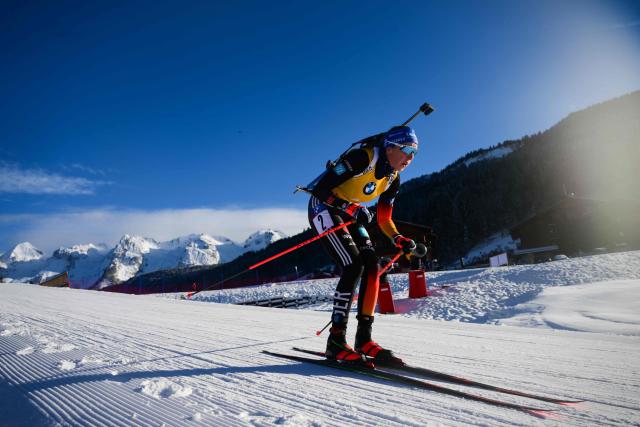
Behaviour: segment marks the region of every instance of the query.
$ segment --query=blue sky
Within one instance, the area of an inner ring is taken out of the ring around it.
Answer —
[[[112,244],[125,232],[162,239],[202,232],[242,240],[258,228],[273,227],[292,234],[306,226],[306,196],[292,194],[295,184],[306,184],[353,141],[403,122],[424,100],[433,104],[438,111],[413,123],[421,142],[420,154],[403,176],[403,181],[441,169],[469,151],[546,129],[569,113],[640,88],[640,3],[636,1],[494,1],[434,2],[250,2],[76,1],[42,2],[4,1],[0,24],[0,252],[25,239],[48,251],[60,245],[102,241]]]

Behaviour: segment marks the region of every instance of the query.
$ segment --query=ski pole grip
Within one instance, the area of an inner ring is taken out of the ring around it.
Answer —
[[[416,244],[416,249],[413,250],[412,255],[419,258],[426,256],[428,250],[426,246],[421,243]]]

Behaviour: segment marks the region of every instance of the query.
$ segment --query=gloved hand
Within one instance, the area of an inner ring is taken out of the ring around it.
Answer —
[[[402,249],[405,254],[409,254],[413,252],[416,248],[416,243],[411,239],[403,236],[399,234],[396,234],[393,239],[395,246]]]
[[[358,224],[365,225],[369,224],[372,221],[373,215],[365,206],[358,206],[351,214]]]

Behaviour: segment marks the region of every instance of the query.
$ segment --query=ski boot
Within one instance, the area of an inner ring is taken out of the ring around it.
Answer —
[[[346,326],[332,326],[330,330],[330,334],[328,338],[325,354],[327,359],[336,361],[345,364],[360,365],[370,367],[374,366],[369,362],[367,361],[364,355],[353,350],[353,348],[346,343]]]
[[[372,316],[357,315],[358,325],[355,342],[355,351],[356,351],[364,355],[368,360],[372,360],[376,365],[393,367],[404,365],[404,362],[399,358],[395,356],[391,350],[385,349],[371,339],[372,324],[375,317]]]

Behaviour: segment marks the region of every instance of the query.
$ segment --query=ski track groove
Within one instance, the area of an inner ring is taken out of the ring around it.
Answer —
[[[62,419],[55,409],[55,405],[47,398],[47,394],[44,392],[37,392],[35,393],[29,393],[31,398],[33,399],[32,401],[37,408],[37,409],[46,413],[49,420],[55,420],[57,424],[61,424],[63,420]]]
[[[338,380],[337,384],[344,384],[349,381],[352,381],[351,386],[355,387],[364,396],[368,396],[368,401],[372,403],[384,406],[393,403],[406,404],[408,400],[419,400],[424,401],[428,399],[431,404],[429,407],[435,409],[434,404],[443,406],[437,408],[439,412],[447,417],[460,415],[460,409],[448,409],[450,402],[439,399],[435,393],[430,393],[410,387],[399,387],[396,385],[389,385],[386,381],[378,380],[361,379],[357,374],[351,375],[347,373],[343,376],[331,374],[322,374],[321,368],[318,374],[327,383],[334,384],[334,379]],[[365,421],[363,425],[368,425],[369,422],[375,423],[380,418],[381,414],[374,411],[367,410],[367,404],[359,411],[368,415],[369,419]],[[398,425],[423,425],[421,422],[411,421],[407,418],[394,422]],[[327,406],[327,402],[319,401],[319,410]],[[478,404],[478,410],[487,411],[486,405]],[[387,396],[405,397],[397,400],[391,399]],[[338,392],[342,387],[339,385],[333,388]],[[293,397],[297,398],[301,397],[294,393]],[[310,403],[306,399],[305,404]],[[327,388],[327,392],[332,391]],[[344,420],[348,423],[348,419]],[[504,418],[500,421],[504,422]]]
[[[102,385],[96,390],[82,384],[76,385],[81,389],[85,388],[83,395],[93,397],[92,402],[86,404],[93,404],[99,410],[104,410],[105,406],[111,408],[107,412],[109,419],[105,421],[107,425],[122,425],[126,419],[126,425],[144,425],[141,420],[133,418],[133,414],[138,414],[129,404],[125,404],[119,401],[119,393],[111,393],[109,389],[115,387],[122,385],[109,382],[106,384]],[[139,408],[145,406],[136,406]],[[73,395],[73,391],[71,391],[72,397]]]
[[[47,400],[42,398],[39,393],[27,393],[32,403],[39,412],[45,416],[47,421],[50,421],[55,417],[55,412],[50,404]],[[53,425],[54,424],[50,422],[45,423],[49,424]]]
[[[93,405],[100,405],[103,412],[106,412],[109,418],[105,421],[107,425],[122,425],[124,420],[126,419],[128,425],[132,421],[131,416],[134,412],[124,410],[122,405],[118,405],[117,394],[115,399],[113,399],[109,392],[100,389],[109,389],[112,385],[108,383],[98,388],[99,392],[86,387],[83,394],[84,396],[93,398],[92,401]],[[77,387],[82,390],[82,384],[78,384]],[[85,403],[88,405],[92,403]],[[135,424],[139,425],[141,424],[137,423]]]
[[[74,370],[67,373],[56,375],[51,375],[51,362],[43,359],[40,354],[31,354],[38,362],[30,365],[30,372],[26,372],[18,362],[17,360],[7,360],[4,366],[9,368],[8,373],[12,383],[29,387],[39,377],[45,380],[63,380],[71,375],[71,373],[79,373]],[[70,406],[64,402],[69,402],[73,401],[73,392],[66,396],[68,387],[63,385],[52,388],[47,392],[43,391],[45,398],[50,404],[46,405],[59,415],[58,422],[73,422],[76,418],[89,415],[79,406],[77,407]],[[107,421],[105,425],[117,425],[127,418],[126,413],[132,414],[136,412],[132,406],[125,407],[119,406],[119,410],[115,412],[123,415],[119,418],[113,418]],[[161,410],[166,416],[165,419],[170,419],[174,422],[180,421],[169,412]],[[104,396],[96,396],[91,392],[85,391],[84,395],[94,395],[98,402],[105,402]],[[49,369],[44,368],[46,365]],[[127,420],[128,423],[132,420]],[[77,412],[81,413],[79,416]]]
[[[51,389],[42,390],[42,395],[53,409],[54,409],[54,413],[59,423],[64,423],[71,419],[64,404],[60,402],[56,395],[56,389]]]
[[[289,382],[283,380],[279,381],[274,381],[272,378],[271,384],[276,387],[280,399],[286,399],[286,401],[294,404],[295,412],[302,411],[307,411],[311,408],[320,411],[334,411],[340,408],[333,402],[324,401],[320,398],[311,399],[311,396],[300,392],[286,390],[292,386]],[[260,388],[258,402],[269,396],[274,394],[272,389],[266,388]],[[341,415],[339,418],[340,422],[347,424],[354,421],[353,419]],[[305,401],[304,406],[298,405],[298,401]],[[364,424],[376,420],[364,420]],[[263,408],[268,409],[268,405],[262,404]],[[327,387],[326,391],[331,391]]]
[[[102,411],[97,408],[95,404],[91,404],[90,402],[80,402],[77,406],[84,405],[84,410],[87,414],[87,420],[91,419],[91,424],[101,425],[107,427],[111,426],[116,425],[118,420],[112,416],[111,417],[111,412]],[[83,384],[79,384],[78,388],[82,396],[90,396],[94,395],[91,389]],[[106,406],[103,400],[101,404]]]
[[[88,412],[85,409],[81,400],[76,399],[73,393],[69,393],[70,388],[64,385],[50,388],[51,395],[56,396],[57,405],[65,408],[65,412],[67,415],[67,422],[79,424],[82,419],[91,419]]]
[[[295,412],[302,412],[308,410],[309,406],[320,411],[327,410],[328,402],[318,399],[310,400],[310,396],[306,395],[300,395],[300,393],[293,391],[286,391],[291,388],[291,384],[284,380],[271,379],[269,383],[269,387],[252,387],[253,392],[250,400],[256,400],[256,402],[251,406],[260,412],[261,408],[268,409],[268,405],[259,403],[270,396],[273,400],[274,390],[274,386],[280,394],[285,394],[278,397],[285,398],[289,405],[296,402],[301,398],[304,398],[304,406],[297,409]],[[239,384],[242,382],[248,382],[253,385],[258,385],[261,383],[248,379],[233,378],[225,381],[233,382]],[[374,423],[380,418],[372,417],[363,424]],[[345,418],[340,418],[343,422],[348,423],[353,422],[353,419]],[[377,390],[370,390],[371,394]],[[281,384],[284,388],[277,387]],[[301,382],[305,382],[303,378]]]
[[[369,414],[372,418],[364,423],[366,424],[370,422],[375,422],[375,421],[379,415],[373,411],[373,415]],[[320,402],[318,404],[320,409],[326,407],[326,403]],[[367,393],[371,393],[375,391],[371,388],[373,387],[368,387],[366,388],[370,388],[366,390]],[[403,419],[401,423],[405,424],[410,420]],[[266,394],[270,395],[271,394],[271,390],[267,390]],[[366,411],[361,411],[364,413],[369,413]],[[133,413],[133,410],[129,411]],[[155,355],[153,356],[157,356],[159,355]],[[413,425],[417,425],[419,424],[415,424]],[[347,421],[349,420],[344,420]]]

